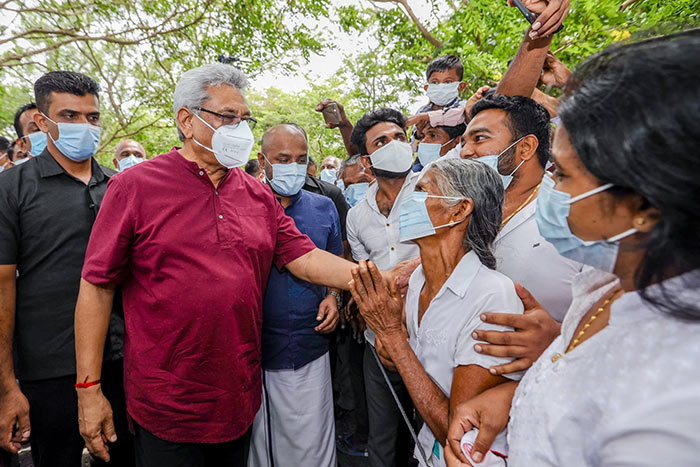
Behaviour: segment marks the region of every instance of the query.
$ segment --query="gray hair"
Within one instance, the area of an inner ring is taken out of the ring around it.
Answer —
[[[173,111],[176,117],[178,110],[182,108],[194,109],[200,106],[210,97],[207,90],[210,86],[222,87],[220,85],[226,84],[239,89],[244,92],[248,84],[245,74],[238,68],[227,64],[219,63],[214,63],[201,66],[187,71],[182,75],[175,88],[173,99]],[[184,136],[178,127],[177,130],[181,141],[184,141]]]
[[[436,183],[443,195],[460,198],[470,198],[474,204],[473,210],[464,240],[464,246],[475,252],[482,264],[493,270],[496,266],[496,260],[492,250],[492,245],[501,227],[504,196],[504,186],[498,174],[488,166],[475,160],[450,159],[442,158],[432,164],[429,169],[435,172]],[[454,205],[460,202],[447,200],[449,204]]]
[[[351,156],[341,162],[341,166],[338,174],[338,178],[341,178],[344,171],[347,167],[353,166],[358,164],[361,163],[361,158],[362,156],[358,154]]]

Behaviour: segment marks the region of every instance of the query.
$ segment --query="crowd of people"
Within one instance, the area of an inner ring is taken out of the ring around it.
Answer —
[[[338,101],[323,100],[315,110],[337,116],[325,126],[339,130],[347,154],[313,162],[305,129],[292,122],[271,126],[257,142],[252,132],[257,123],[244,95],[248,80],[240,69],[220,62],[184,71],[172,95],[175,127],[182,144],[156,157],[135,140],[120,140],[110,169],[94,159],[101,137],[100,90],[96,80],[73,71],[50,71],[34,82],[35,100],[16,110],[14,141],[0,138],[0,449],[0,465],[17,463],[16,452],[30,445],[33,466],[79,466],[87,447],[94,466],[336,466],[338,453],[364,458],[370,466],[695,466],[700,460],[700,216],[696,208],[700,195],[700,29],[611,46],[569,71],[548,49],[568,13],[568,1],[539,2],[539,14],[498,85],[463,99],[465,57],[440,56],[427,65],[425,91],[429,102],[409,118],[394,108],[370,109],[353,124]],[[347,414],[352,430],[336,433],[337,412]],[[560,100],[541,91],[541,86],[561,88]]]

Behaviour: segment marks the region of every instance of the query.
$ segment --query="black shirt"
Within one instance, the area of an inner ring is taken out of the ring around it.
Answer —
[[[336,186],[330,183],[318,179],[309,175],[307,175],[305,184],[302,189],[325,196],[331,199],[335,205],[339,215],[342,237],[343,241],[347,241],[346,228],[346,219],[348,211],[350,208],[341,190]]]
[[[17,167],[0,173],[0,265],[17,264],[16,303],[14,343],[16,377],[21,381],[46,379],[75,374],[74,314],[85,253],[92,226],[107,188],[107,181],[114,171],[101,166],[92,158],[92,176],[88,185],[64,171],[46,149],[41,155]],[[113,312],[105,352],[105,360],[121,357],[123,323]]]

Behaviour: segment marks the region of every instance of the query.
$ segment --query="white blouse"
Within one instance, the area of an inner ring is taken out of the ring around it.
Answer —
[[[587,270],[578,275],[573,282],[574,299],[562,325],[562,333],[525,374],[514,396],[508,429],[509,467],[528,466],[700,466],[700,321],[683,321],[656,310],[636,292],[627,292],[612,303],[609,325],[567,354],[566,350],[582,318],[597,301],[619,287],[619,280],[613,275],[598,270]],[[671,295],[698,309],[700,302],[700,272],[696,271],[664,282]],[[651,286],[649,292],[659,297],[660,286]]]
[[[512,359],[495,357],[479,354],[473,348],[476,342],[471,335],[478,328],[484,330],[512,330],[506,327],[481,322],[480,315],[485,312],[500,313],[523,313],[523,305],[517,295],[512,281],[502,274],[484,266],[473,251],[465,255],[427,308],[419,325],[418,318],[420,293],[425,283],[423,267],[419,266],[410,277],[406,301],[406,319],[410,340],[410,345],[426,372],[448,398],[450,394],[455,368],[459,366],[478,365],[487,368],[512,361]],[[425,423],[418,437],[431,466],[445,465],[442,448]],[[512,379],[519,379],[520,374],[505,375]],[[416,449],[416,457],[423,466],[424,464]]]

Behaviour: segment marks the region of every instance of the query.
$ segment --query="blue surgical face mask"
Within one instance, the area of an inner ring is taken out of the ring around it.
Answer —
[[[43,152],[47,145],[47,138],[46,133],[39,131],[24,136],[30,141],[31,147],[29,153],[34,157],[38,156]]]
[[[101,135],[101,127],[87,123],[65,123],[63,122],[57,123],[44,114],[44,116],[58,127],[59,136],[58,140],[54,140],[50,133],[47,133],[58,150],[66,157],[76,162],[82,162],[91,158],[98,149]]]
[[[360,183],[356,183],[351,185],[346,188],[344,194],[346,200],[351,207],[353,207],[363,199],[364,199],[369,187],[369,182],[362,182]]]
[[[510,145],[500,153],[497,155],[489,155],[480,157],[475,160],[479,161],[487,165],[497,172],[503,183],[505,190],[512,182],[514,173],[520,168],[524,162],[524,159],[510,174],[506,175],[500,174],[498,167],[498,162],[500,157],[515,145],[521,141],[524,137],[524,136],[519,139]]]
[[[299,164],[295,163],[285,164],[272,164],[263,153],[264,159],[272,166],[273,172],[273,178],[269,180],[265,174],[265,178],[267,182],[277,194],[284,196],[292,196],[297,194],[301,189],[305,182],[307,174],[307,168],[308,164]]]
[[[144,159],[131,155],[127,157],[118,161],[119,172],[121,172],[128,168],[138,164],[144,162]]]
[[[637,229],[630,229],[620,234],[606,240],[590,241],[581,240],[572,233],[569,227],[568,220],[571,204],[609,189],[614,184],[606,184],[577,196],[573,198],[568,194],[554,189],[555,182],[549,174],[545,174],[538,194],[535,216],[539,231],[543,238],[554,245],[557,250],[561,255],[570,259],[593,267],[602,271],[613,272],[617,259],[619,248],[619,241],[636,233]]]
[[[401,202],[400,213],[400,241],[403,242],[434,235],[437,229],[450,226],[457,225],[465,219],[437,226],[433,225],[428,212],[426,204],[427,198],[437,198],[458,201],[464,198],[433,195],[430,195],[426,192],[412,192],[410,196]]]
[[[330,183],[335,184],[335,183],[337,179],[337,170],[335,169],[324,169],[321,171],[320,178],[321,180]]]
[[[443,147],[453,142],[455,140],[453,139],[443,144],[435,143],[427,143],[421,142],[418,146],[418,157],[419,161],[425,168],[428,164],[437,160],[441,157],[441,152]]]

